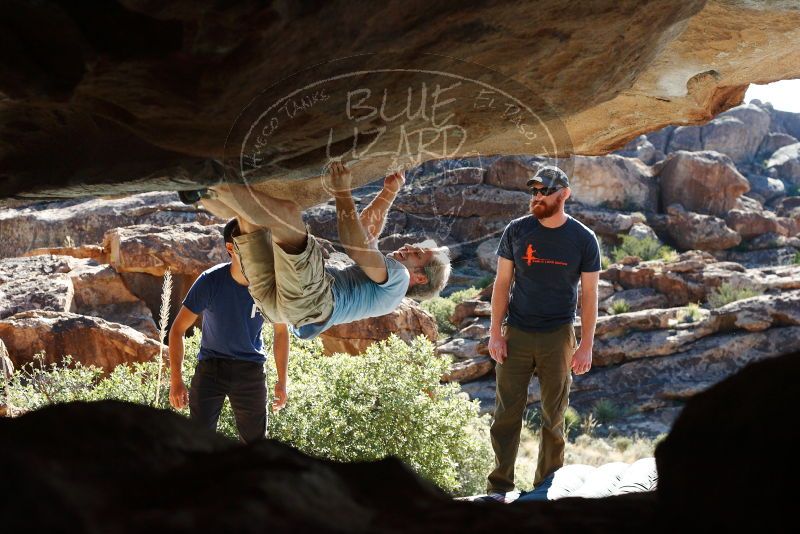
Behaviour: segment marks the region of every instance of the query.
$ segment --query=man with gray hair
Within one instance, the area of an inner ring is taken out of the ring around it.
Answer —
[[[538,376],[541,392],[541,437],[534,486],[542,484],[563,464],[565,447],[564,418],[571,382],[571,373],[584,374],[591,368],[594,331],[597,317],[597,291],[600,267],[600,254],[597,238],[590,229],[564,212],[564,203],[570,197],[569,178],[558,167],[541,167],[527,182],[531,194],[530,215],[513,220],[505,229],[498,248],[497,274],[492,294],[489,351],[496,363],[496,408],[490,433],[496,460],[495,468],[488,476],[488,492],[492,499],[503,500],[506,492],[514,490],[514,470],[529,382],[534,373]],[[581,282],[581,338],[578,346],[573,325],[577,304],[577,284]]]
[[[339,239],[355,265],[341,268],[325,265],[321,247],[307,230],[298,207],[294,202],[275,198],[242,185],[227,185],[214,187],[212,196],[201,201],[209,210],[220,216],[235,216],[239,221],[240,233],[234,237],[234,244],[252,295],[267,321],[291,323],[293,333],[304,339],[312,338],[335,325],[387,314],[396,309],[405,295],[421,300],[437,296],[449,278],[450,262],[447,247],[437,247],[431,240],[415,245],[408,244],[385,256],[377,249],[377,239],[384,227],[389,208],[405,180],[403,173],[397,172],[386,177],[382,192],[359,214],[351,193],[352,175],[342,163],[333,162],[325,178],[327,188],[333,192],[336,203]]]

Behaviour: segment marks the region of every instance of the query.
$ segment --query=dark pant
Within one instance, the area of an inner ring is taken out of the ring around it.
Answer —
[[[199,361],[192,379],[189,394],[190,417],[215,432],[225,397],[228,396],[233,411],[240,440],[249,443],[265,438],[267,425],[267,408],[266,377],[262,363],[231,359],[214,358]]]
[[[519,446],[523,415],[527,402],[528,385],[534,373],[538,375],[541,392],[541,413],[542,423],[537,470],[535,474],[534,485],[538,485],[563,464],[565,444],[564,419],[571,382],[571,361],[577,345],[573,325],[569,323],[551,331],[530,333],[507,325],[503,326],[503,334],[507,344],[507,358],[504,363],[496,365],[496,408],[490,432],[496,459],[495,468],[488,477],[488,491],[508,492],[514,489],[514,467]]]

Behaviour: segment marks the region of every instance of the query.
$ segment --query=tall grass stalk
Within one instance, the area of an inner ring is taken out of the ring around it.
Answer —
[[[9,386],[13,372],[13,368],[6,347],[2,340],[0,340],[0,372],[3,378],[4,390],[4,396],[3,403],[6,408],[6,415],[10,417],[13,415],[13,409],[11,405]]]
[[[172,289],[173,288],[171,271],[168,268],[165,272],[162,289],[161,302],[159,321],[159,338],[160,344],[158,358],[158,367],[156,392],[153,406],[158,406],[162,379],[163,361],[163,351],[164,343],[167,331],[167,326],[169,319],[170,306]]]

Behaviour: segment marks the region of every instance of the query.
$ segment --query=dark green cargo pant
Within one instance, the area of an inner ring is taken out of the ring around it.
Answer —
[[[541,483],[545,478],[563,465],[565,444],[564,431],[564,418],[571,382],[571,368],[572,358],[577,346],[573,325],[569,323],[548,332],[526,332],[507,325],[503,326],[503,335],[507,342],[507,358],[504,363],[496,365],[496,407],[491,430],[491,439],[496,461],[496,467],[488,477],[488,492],[508,492],[514,489],[514,469],[519,446],[523,415],[527,402],[528,385],[534,373],[539,377],[541,393],[541,439],[534,485]]]

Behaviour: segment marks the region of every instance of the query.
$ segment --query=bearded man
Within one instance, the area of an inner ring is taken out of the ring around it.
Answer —
[[[539,378],[541,393],[541,437],[534,487],[541,485],[563,464],[565,444],[564,419],[573,372],[581,375],[591,369],[593,341],[597,315],[597,291],[600,267],[600,252],[596,236],[589,228],[565,213],[564,205],[571,192],[567,175],[557,167],[541,167],[526,183],[532,195],[530,202],[531,214],[512,221],[505,229],[498,248],[497,274],[492,295],[489,352],[496,363],[496,407],[491,430],[491,438],[496,460],[495,468],[488,476],[488,493],[494,499],[503,500],[506,493],[514,490],[514,471],[529,383],[535,373]],[[577,344],[574,325],[578,296],[577,285],[581,282],[581,341]]]

